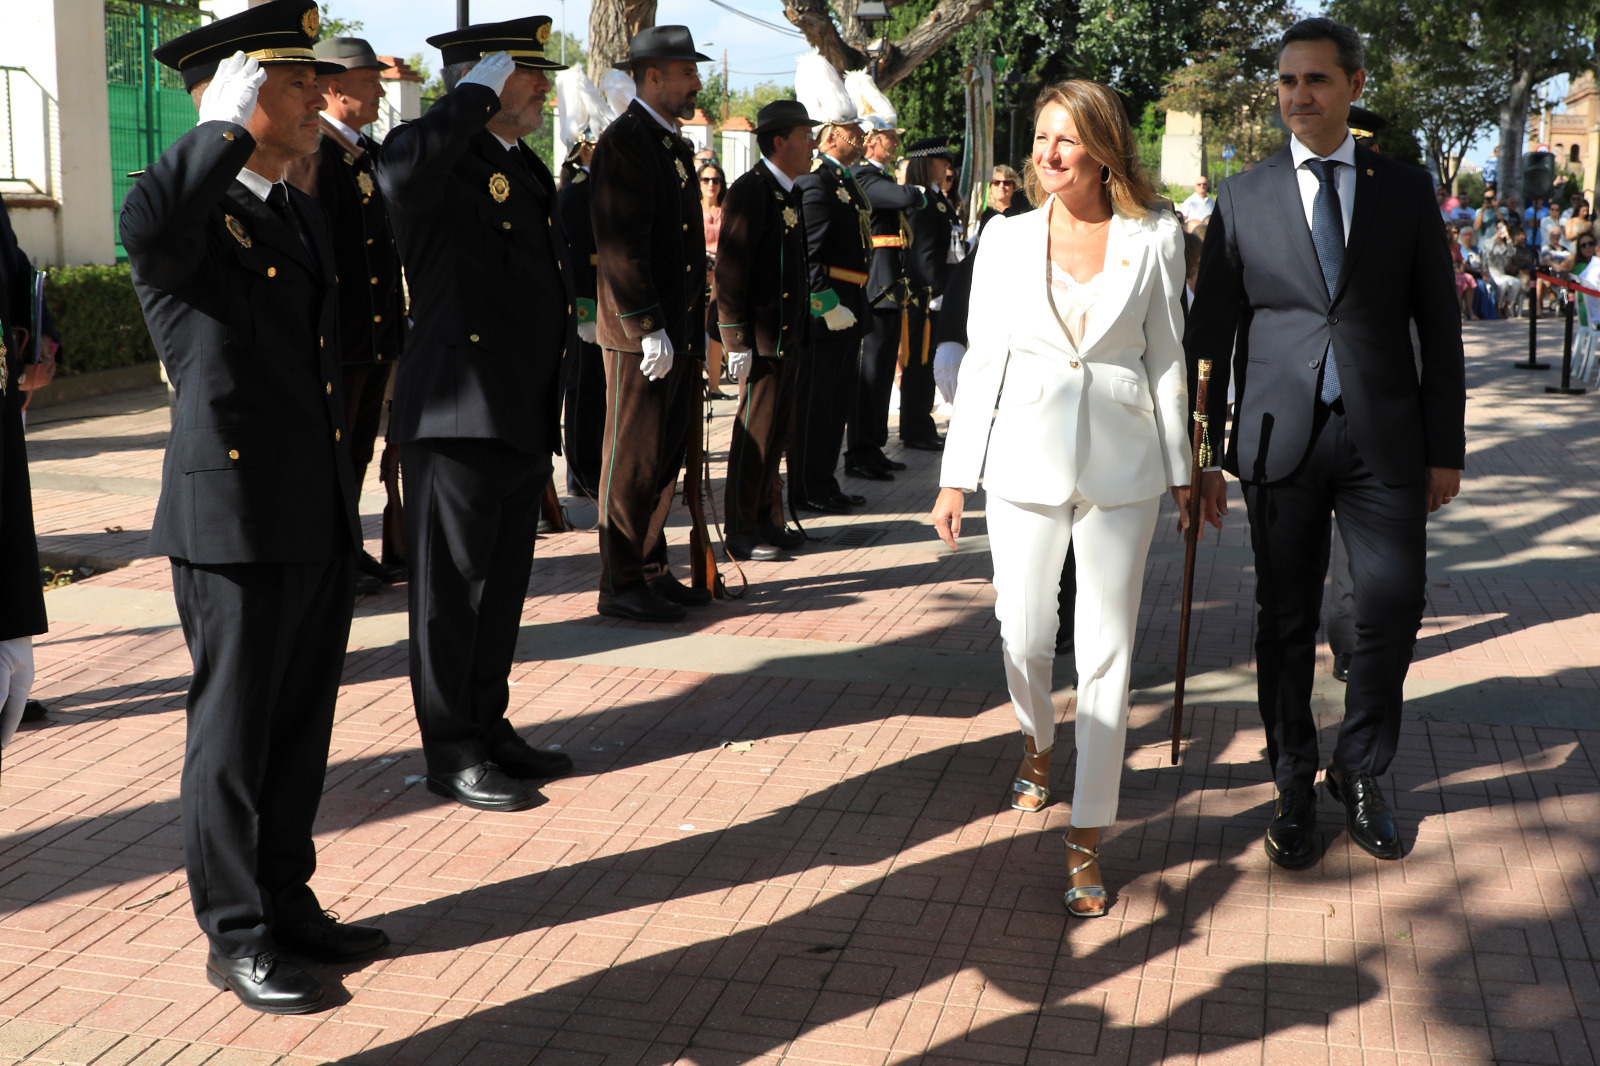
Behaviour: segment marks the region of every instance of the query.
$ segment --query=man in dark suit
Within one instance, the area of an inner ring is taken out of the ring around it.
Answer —
[[[605,386],[604,359],[596,340],[597,257],[591,209],[593,187],[588,174],[597,137],[585,128],[574,141],[562,169],[558,205],[576,277],[576,307],[578,346],[565,362],[563,433],[568,492],[598,501],[605,420]]]
[[[907,322],[909,329],[908,359],[901,373],[899,435],[906,448],[940,452],[944,446],[931,413],[936,392],[933,371],[934,339],[951,270],[962,258],[961,222],[954,206],[944,193],[941,185],[953,164],[948,136],[921,139],[908,148],[907,184],[926,188],[926,203],[906,213],[912,240],[905,257],[910,294]]]
[[[1447,246],[1427,175],[1356,146],[1347,127],[1348,110],[1365,85],[1360,35],[1330,20],[1315,17],[1298,23],[1283,36],[1279,57],[1279,104],[1292,138],[1286,149],[1224,184],[1209,222],[1186,336],[1192,378],[1200,360],[1211,361],[1210,423],[1223,426],[1231,377],[1238,399],[1222,465],[1243,482],[1257,570],[1259,702],[1278,799],[1264,845],[1271,860],[1290,869],[1316,862],[1314,777],[1320,761],[1310,697],[1321,594],[1328,561],[1330,512],[1336,517],[1349,553],[1355,588],[1356,643],[1349,670],[1345,717],[1325,776],[1329,792],[1343,803],[1351,839],[1378,858],[1397,858],[1401,847],[1392,813],[1377,783],[1396,751],[1406,675],[1424,606],[1426,517],[1458,494],[1464,458],[1464,359]],[[1202,482],[1204,515],[1214,525],[1227,508],[1223,474],[1210,470]],[[1409,324],[1415,321],[1421,358],[1414,360]]]
[[[861,339],[868,307],[863,292],[869,278],[870,205],[848,168],[862,154],[863,132],[851,116],[829,116],[819,135],[818,154],[810,172],[795,179],[807,245],[807,261],[812,317],[810,340],[798,367],[794,430],[789,449],[789,497],[793,509],[843,515],[867,501],[862,496],[844,493],[836,476],[847,420],[856,401]]]
[[[771,559],[804,543],[805,534],[784,526],[783,501],[777,489],[779,464],[794,405],[794,380],[810,314],[806,241],[795,180],[809,168],[813,143],[810,116],[798,101],[778,100],[760,109],[754,133],[763,158],[728,189],[723,205],[715,284],[718,300],[718,325],[732,375],[742,384],[730,442],[725,503],[726,540],[728,551],[738,559]]]
[[[406,504],[411,687],[432,791],[479,810],[515,812],[543,801],[531,782],[570,771],[568,755],[533,749],[507,721],[508,679],[532,566],[540,502],[559,445],[560,361],[575,344],[574,281],[550,170],[519,140],[539,125],[550,82],[544,71],[563,68],[543,54],[551,19],[531,16],[502,23],[471,26],[429,38],[442,51],[447,92],[423,117],[395,128],[380,150],[376,173],[387,199],[409,285],[414,325],[395,385],[389,437],[400,445]]]
[[[894,161],[902,132],[874,114],[863,120],[872,128],[866,139],[863,158],[851,170],[871,206],[872,245],[870,277],[865,293],[872,316],[860,352],[858,396],[849,424],[844,470],[851,476],[875,481],[893,481],[894,471],[905,470],[905,463],[890,459],[881,451],[888,441],[888,414],[900,349],[904,314],[909,294],[905,251],[910,233],[905,214],[926,204],[925,192],[918,186],[897,184],[886,168]]]
[[[319,61],[343,68],[343,72],[323,78],[322,138],[317,151],[288,164],[286,180],[319,203],[328,219],[336,266],[339,331],[349,445],[358,491],[373,455],[391,369],[403,350],[405,309],[400,265],[384,198],[376,185],[373,155],[377,146],[359,130],[377,119],[384,93],[379,72],[389,68],[361,38],[340,37],[320,41],[313,47]],[[377,592],[383,584],[405,579],[405,567],[383,564],[363,549],[357,555],[357,593]],[[386,537],[399,526],[399,517],[386,510],[382,526]],[[385,543],[385,558],[404,558],[403,545]]]
[[[121,234],[147,323],[177,398],[150,543],[152,552],[170,556],[175,600],[193,664],[180,800],[188,883],[197,919],[210,940],[207,980],[259,1011],[292,1015],[319,1009],[321,985],[278,951],[338,962],[380,950],[389,939],[377,928],[339,924],[325,913],[308,883],[317,863],[311,832],[321,793],[353,601],[353,562],[360,540],[353,466],[345,433],[334,261],[321,208],[282,180],[286,163],[316,149],[322,100],[315,77],[340,70],[314,60],[317,8],[313,0],[275,0],[179,37],[155,50],[156,59],[180,71],[199,108],[199,124],[165,151],[129,191],[121,211]]]
[[[678,135],[674,120],[692,117],[701,84],[696,64],[709,58],[697,52],[686,26],[656,26],[634,35],[626,64],[634,78],[636,99],[601,135],[592,160],[593,217],[598,258],[597,340],[605,353],[607,425],[603,454],[599,539],[601,559],[598,608],[600,614],[650,623],[683,619],[686,607],[710,603],[711,591],[682,585],[669,570],[665,527],[691,431],[700,432],[694,413],[700,410],[705,314],[705,247],[692,147]]]

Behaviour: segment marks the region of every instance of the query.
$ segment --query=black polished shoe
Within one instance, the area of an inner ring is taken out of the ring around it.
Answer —
[[[777,548],[793,550],[803,546],[806,541],[806,534],[801,530],[783,525],[763,524],[760,528],[760,536],[767,544]]]
[[[597,611],[603,616],[627,619],[631,621],[668,623],[682,621],[687,615],[683,607],[664,598],[647,584],[642,581],[617,593],[599,593]]]
[[[875,466],[886,472],[904,471],[908,468],[906,463],[890,459],[880,452],[869,459],[867,465]]]
[[[251,957],[228,959],[213,952],[208,955],[205,972],[208,982],[219,990],[232,991],[246,1007],[265,1013],[279,1015],[305,1014],[317,1010],[323,999],[323,988],[313,977],[275,952],[269,951]]]
[[[836,496],[823,500],[806,500],[799,503],[796,509],[825,514],[843,515],[852,513],[850,505],[844,502],[841,497]]]
[[[1279,791],[1273,815],[1265,837],[1265,850],[1272,862],[1287,869],[1299,869],[1311,865],[1319,858],[1316,843],[1316,803],[1314,786],[1302,786]]]
[[[279,946],[292,953],[325,963],[340,963],[376,953],[389,945],[390,939],[381,928],[341,923],[331,914],[319,911],[296,920],[274,923],[272,936]]]
[[[755,534],[737,533],[729,535],[726,539],[727,550],[734,558],[743,561],[770,561],[778,559],[782,553],[777,547],[764,543]]]
[[[38,700],[30,699],[25,703],[20,722],[25,723],[34,723],[46,720],[48,711],[47,706]]]
[[[573,760],[564,752],[539,750],[531,746],[520,735],[489,748],[488,755],[492,762],[507,776],[519,780],[555,778],[569,773],[573,768]]]
[[[842,500],[845,504],[853,507],[866,505],[867,501],[866,497],[856,494],[840,492],[835,494],[830,498],[836,500]]]
[[[935,437],[929,440],[902,440],[902,446],[914,450],[934,452],[942,452],[944,448],[944,439]]]
[[[357,596],[366,595],[371,595],[382,593],[387,587],[383,581],[369,574],[362,572],[356,572],[354,579],[355,592]]]
[[[844,470],[847,476],[874,481],[891,481],[895,479],[894,474],[885,469],[854,463],[846,463]]]
[[[499,812],[521,811],[545,803],[544,797],[534,789],[514,779],[502,771],[492,762],[484,762],[453,773],[427,773],[426,784],[429,791],[475,809]]]
[[[390,584],[405,581],[407,577],[407,568],[402,565],[394,565],[382,563],[365,550],[357,555],[357,570],[361,573],[371,576],[386,584]]]
[[[1342,682],[1348,682],[1349,668],[1353,657],[1351,653],[1339,653],[1334,656],[1332,674],[1335,680]]]
[[[650,581],[649,586],[658,596],[672,604],[686,607],[707,605],[713,601],[714,596],[711,590],[684,585],[669,573]]]
[[[1373,776],[1363,771],[1339,771],[1331,766],[1326,771],[1324,781],[1331,796],[1345,806],[1347,829],[1352,840],[1365,851],[1379,859],[1392,860],[1400,857],[1401,848],[1394,816]]]

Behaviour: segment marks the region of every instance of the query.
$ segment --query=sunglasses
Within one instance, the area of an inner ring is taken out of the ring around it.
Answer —
[[[1015,187],[1016,183],[1013,181],[1005,179],[1001,179],[997,180],[991,180],[990,185],[998,187]]]
[[[699,180],[701,184],[722,184],[722,180],[714,176],[701,177]]]

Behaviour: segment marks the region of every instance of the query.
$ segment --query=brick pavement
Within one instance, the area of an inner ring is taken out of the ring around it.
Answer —
[[[1165,523],[1149,567],[1121,821],[1104,845],[1111,917],[1069,920],[1061,906],[1063,802],[1033,817],[1004,809],[1018,741],[1002,687],[982,526],[959,555],[942,552],[923,523],[937,467],[923,452],[860,516],[807,523],[825,541],[790,562],[746,564],[750,593],[674,627],[645,628],[593,616],[593,535],[572,532],[540,540],[514,675],[512,718],[532,742],[571,751],[579,768],[531,812],[489,815],[445,805],[424,790],[406,682],[402,591],[363,600],[347,665],[319,827],[318,894],[341,917],[379,921],[396,940],[386,957],[355,967],[317,966],[335,1006],[300,1019],[257,1016],[204,984],[202,944],[184,891],[176,802],[188,662],[172,614],[166,563],[144,555],[166,421],[160,392],[105,398],[34,421],[30,438],[42,548],[109,568],[48,598],[55,623],[37,651],[51,722],[18,733],[0,794],[0,1063],[567,1063],[719,1066],[734,1063],[1592,1063],[1600,990],[1588,937],[1600,933],[1596,888],[1600,772],[1590,756],[1600,680],[1596,399],[1545,397],[1542,377],[1509,369],[1524,335],[1505,322],[1469,325],[1471,467],[1463,496],[1435,522],[1426,625],[1410,687],[1412,712],[1388,786],[1409,832],[1406,858],[1381,865],[1348,845],[1331,803],[1323,802],[1324,861],[1298,874],[1272,868],[1259,848],[1271,798],[1250,691],[1251,582],[1241,506],[1202,556],[1189,736],[1181,766],[1166,765],[1162,684],[1174,659],[1179,550]],[[1322,677],[1325,732],[1332,732],[1339,686]],[[712,445],[724,447],[732,404],[717,404]],[[366,485],[367,533],[376,535],[376,482]]]

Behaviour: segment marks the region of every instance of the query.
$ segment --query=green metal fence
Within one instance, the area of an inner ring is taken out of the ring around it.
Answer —
[[[155,48],[211,19],[193,3],[175,3],[164,0],[105,0],[106,42],[114,226],[123,201],[135,179],[126,175],[145,169],[165,148],[195,125],[195,109],[179,75],[156,61],[151,54]],[[119,238],[117,245],[119,260],[126,257]]]

